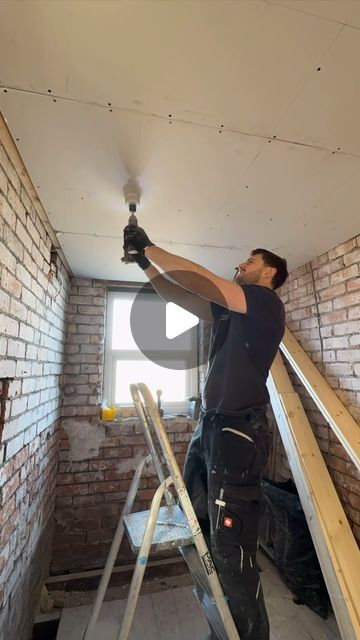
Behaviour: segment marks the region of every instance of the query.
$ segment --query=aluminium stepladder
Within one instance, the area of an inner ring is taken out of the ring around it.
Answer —
[[[220,640],[240,640],[207,546],[192,505],[157,407],[147,386],[142,383],[129,385],[136,411],[143,428],[150,454],[141,461],[135,471],[127,497],[112,543],[88,623],[81,640],[95,640],[94,630],[124,533],[125,527],[133,550],[138,552],[123,619],[117,640],[128,640],[150,550],[162,550],[178,547],[187,563],[197,587],[194,592],[212,628]],[[137,513],[131,513],[144,467],[152,462],[159,479],[160,485],[153,498],[150,510]],[[181,508],[176,502],[169,488],[170,484],[174,486]],[[166,506],[159,506],[165,496]]]

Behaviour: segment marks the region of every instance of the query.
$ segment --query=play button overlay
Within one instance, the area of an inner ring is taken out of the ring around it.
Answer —
[[[166,338],[171,340],[177,337],[183,333],[191,329],[199,324],[199,318],[190,312],[180,307],[174,303],[171,302],[166,304]]]
[[[130,319],[132,335],[140,351],[150,360],[156,364],[169,369],[180,370],[187,370],[207,363],[208,357],[207,348],[198,348],[198,330],[199,320],[196,303],[205,308],[207,312],[211,311],[210,302],[206,299],[186,291],[189,301],[189,308],[185,309],[174,302],[164,301],[154,290],[162,291],[164,286],[164,279],[168,280],[174,285],[180,286],[177,279],[183,283],[183,289],[187,280],[187,274],[183,271],[173,271],[158,276],[152,280],[152,284],[146,283],[138,292],[132,305]],[[196,275],[196,285],[205,295],[221,304],[223,298],[218,289],[207,278]],[[215,347],[218,351],[223,345],[227,333],[224,321],[216,337]],[[194,282],[194,273],[190,272],[188,276],[188,282]],[[211,328],[210,323],[205,324]]]

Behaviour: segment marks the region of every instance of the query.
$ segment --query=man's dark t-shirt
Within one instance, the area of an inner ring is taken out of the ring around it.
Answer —
[[[285,325],[285,314],[283,304],[274,291],[261,285],[241,285],[247,301],[247,314],[230,311],[219,305],[211,303],[214,319],[211,336],[208,368],[202,396],[202,409],[206,414],[237,415],[250,407],[266,405],[270,400],[266,385],[268,373],[284,333]]]

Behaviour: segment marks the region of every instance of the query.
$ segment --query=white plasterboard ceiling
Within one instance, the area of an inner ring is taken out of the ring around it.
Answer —
[[[253,248],[261,245],[288,258],[291,270],[359,232],[360,160],[360,85],[358,81],[358,62],[360,58],[360,2],[356,0],[284,0],[276,2],[261,0],[214,0],[60,1],[1,1],[0,6],[0,107],[75,275],[120,280],[140,280],[142,275],[136,267],[122,264],[121,230],[128,218],[122,189],[130,176],[138,180],[142,193],[138,217],[154,242],[169,250],[189,258],[226,277],[232,276],[234,266]]]

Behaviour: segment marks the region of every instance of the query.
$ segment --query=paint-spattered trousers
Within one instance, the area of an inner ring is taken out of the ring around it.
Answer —
[[[252,409],[240,417],[213,416],[200,418],[190,443],[185,462],[184,479],[191,500],[210,549],[213,560],[241,640],[269,640],[269,625],[256,559],[261,492],[260,475],[265,468],[270,450],[270,438],[264,410]],[[216,639],[214,632],[210,637]]]

